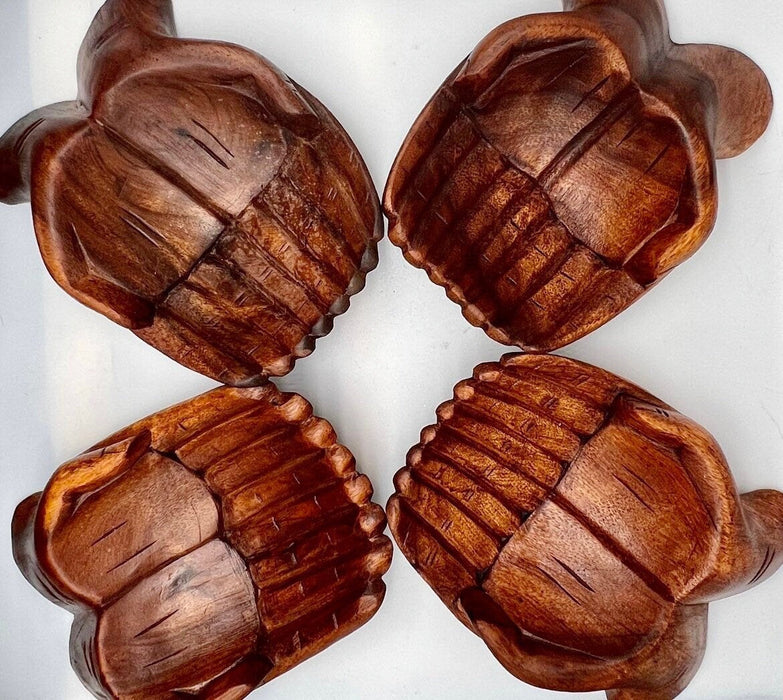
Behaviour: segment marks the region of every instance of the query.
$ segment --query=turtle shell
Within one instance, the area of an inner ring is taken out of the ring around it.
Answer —
[[[454,399],[438,408],[438,425],[426,428],[395,480],[396,491],[387,508],[391,529],[403,553],[444,602],[465,624],[479,633],[508,669],[528,682],[548,688],[579,691],[637,686],[669,690],[649,698],[674,697],[694,675],[703,653],[707,601],[759,582],[783,562],[779,547],[783,540],[783,494],[764,491],[739,498],[719,448],[704,430],[636,386],[597,368],[556,356],[506,356],[501,363],[478,366],[472,379],[456,385]]]
[[[19,504],[13,520],[14,557],[28,580],[45,596],[75,612],[71,641],[71,662],[83,682],[97,697],[126,699],[187,697],[240,698],[359,627],[375,613],[385,594],[381,577],[390,565],[391,543],[382,533],[385,526],[384,510],[369,501],[373,491],[367,477],[357,473],[351,453],[337,442],[330,424],[313,416],[311,406],[300,395],[282,394],[270,384],[250,389],[218,389],[138,422],[58,469],[44,491]]]
[[[79,56],[79,101],[46,107],[19,121],[0,141],[0,199],[9,202],[31,199],[36,232],[45,263],[56,281],[77,299],[133,330],[135,334],[181,363],[227,384],[248,384],[289,371],[295,359],[311,353],[315,338],[330,331],[333,317],[347,309],[349,296],[363,288],[365,274],[377,263],[376,244],[383,232],[375,189],[358,152],[333,116],[316,100],[261,57],[236,45],[176,39],[170,1],[109,0],[96,15]]]
[[[414,124],[394,164],[386,187],[385,209],[390,221],[390,239],[461,307],[466,318],[498,341],[532,350],[551,350],[572,342],[614,317],[698,248],[711,231],[716,217],[715,153],[723,157],[743,151],[765,128],[771,112],[771,93],[765,77],[753,62],[735,51],[714,46],[676,46],[669,39],[663,7],[657,0],[580,1],[574,12],[528,16],[506,23],[490,33],[443,84]],[[751,96],[744,105],[737,104],[741,92]]]

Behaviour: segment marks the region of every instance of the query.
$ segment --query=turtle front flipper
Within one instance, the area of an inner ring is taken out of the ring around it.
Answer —
[[[525,682],[549,689],[584,692],[604,689],[617,682],[618,675],[613,666],[602,659],[553,645],[529,635],[523,634],[500,606],[480,588],[471,588],[463,592],[458,599],[458,609],[471,623],[474,631],[481,637],[493,654],[508,671]]]
[[[783,565],[783,494],[773,490],[761,490],[741,495],[737,503],[739,517],[725,538],[711,576],[693,590],[688,597],[688,601],[709,601],[740,593],[765,581]]]
[[[713,45],[687,44],[673,47],[671,59],[685,62],[697,68],[714,86],[716,97],[714,122],[715,135],[713,140],[716,158],[731,158],[743,153],[763,134],[770,122],[773,106],[773,98],[770,84],[763,72],[757,64],[741,52],[723,46]]]
[[[150,443],[150,433],[145,431],[116,444],[81,455],[61,467],[48,484],[44,493],[43,501],[44,505],[39,511],[42,527],[46,533],[53,533],[76,507],[83,496],[98,490],[117,478],[133,466],[146,451]]]
[[[14,513],[12,523],[12,539],[14,560],[28,582],[46,598],[62,607],[71,608],[74,599],[70,591],[55,583],[56,578],[41,561],[49,561],[49,553],[41,542],[52,536],[72,514],[88,493],[97,491],[117,478],[136,464],[149,445],[150,433],[144,430],[87,453],[79,456],[67,463],[54,475],[44,491],[31,496],[18,505]]]
[[[246,77],[254,86],[253,93],[266,97],[265,104],[276,117],[298,135],[312,134],[321,123],[310,105],[285,75],[254,52],[237,45],[208,41],[177,38],[171,0],[108,0],[96,16],[80,48],[77,71],[80,100],[95,112],[105,93],[128,77],[148,70],[157,71],[162,64],[173,70],[183,69],[188,71],[191,80],[199,80],[199,71],[203,78],[219,83],[235,79],[239,76]]]
[[[684,70],[696,69],[700,73],[703,82],[714,95],[711,101],[713,128],[712,142],[716,157],[720,159],[735,157],[750,147],[765,132],[771,117],[773,101],[770,84],[760,67],[743,53],[727,47],[707,44],[673,44],[669,37],[669,25],[662,0],[564,0],[564,9],[600,16],[619,10],[634,18],[643,29],[647,47],[665,50],[669,60],[678,64],[675,70],[681,75]],[[626,41],[629,35],[622,36]]]
[[[145,55],[162,37],[175,35],[176,31],[171,0],[107,0],[96,14],[80,47],[77,66],[79,100],[90,108],[94,97],[107,87],[134,71]]]
[[[99,51],[109,40],[129,28],[141,33],[173,36],[176,32],[172,4],[172,0],[108,0],[97,13],[89,29],[82,46],[83,52]]]
[[[738,496],[735,484],[720,448],[710,434],[699,425],[679,414],[637,401],[625,399],[621,409],[626,422],[652,439],[657,440],[678,452],[683,468],[691,479],[712,520],[713,526],[718,536],[701,576],[683,598],[685,603],[707,602],[741,592],[764,580],[783,563],[783,494],[770,490]]]
[[[612,660],[591,656],[556,646],[521,632],[496,602],[479,588],[464,591],[459,600],[459,606],[495,656],[509,672],[528,683],[545,688],[576,692],[583,692],[606,689],[609,700],[669,700],[683,691],[698,670],[706,643],[708,605],[674,606],[666,632],[632,656]]]
[[[7,132],[0,137],[0,202],[7,204],[17,204],[29,201],[33,160],[37,152],[46,149],[46,136],[84,121],[84,114],[76,101],[68,101],[47,106],[32,112],[16,122]]]
[[[616,689],[607,690],[607,699],[612,700],[669,700],[678,696],[687,686],[695,675],[701,663],[706,646],[708,604],[696,605],[679,605],[675,607],[669,628],[659,640],[636,657],[631,658],[624,664],[630,673],[627,679]]]

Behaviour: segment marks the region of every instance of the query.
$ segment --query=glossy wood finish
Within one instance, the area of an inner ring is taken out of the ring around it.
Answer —
[[[749,147],[765,130],[773,107],[770,86],[760,69],[744,55],[722,46],[676,45],[670,41],[664,8],[660,0],[564,0],[568,12],[527,16],[505,23],[489,34],[444,83],[418,118],[401,149],[388,180],[384,204],[390,223],[390,239],[459,305],[467,319],[498,341],[532,350],[550,350],[568,344],[613,318],[698,249],[714,226],[717,207],[714,158],[732,157]]]
[[[437,425],[426,428],[395,480],[397,491],[386,507],[391,529],[403,553],[458,618],[480,636],[505,667],[522,680],[546,688],[570,691],[606,690],[611,699],[658,700],[676,697],[696,674],[706,644],[707,602],[744,590],[765,580],[783,563],[783,493],[760,491],[739,496],[720,448],[704,429],[634,385],[595,367],[555,356],[509,355],[498,363],[478,366],[473,378],[456,385],[454,399],[439,407]]]
[[[252,384],[289,371],[295,359],[311,353],[316,338],[330,332],[333,317],[346,310],[350,296],[363,288],[365,275],[377,263],[376,246],[383,230],[375,188],[355,147],[330,113],[314,98],[259,55],[235,45],[176,38],[170,0],[108,0],[94,19],[78,55],[79,99],[45,107],[20,120],[0,140],[0,201],[13,203],[30,200],[39,247],[52,277],[73,297],[123,325],[182,364],[228,384]]]
[[[13,520],[14,557],[21,570],[38,592],[75,613],[71,639],[71,661],[81,680],[98,697],[131,700],[184,697],[238,699],[366,623],[381,604],[385,589],[381,578],[391,563],[391,541],[382,534],[386,520],[382,509],[369,501],[373,490],[367,477],[356,473],[354,460],[327,422],[312,415],[312,408],[300,395],[282,394],[269,383],[250,389],[221,388],[144,419],[113,436],[58,469],[44,491],[20,503]]]

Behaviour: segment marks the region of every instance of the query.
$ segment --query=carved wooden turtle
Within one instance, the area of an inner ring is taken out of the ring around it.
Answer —
[[[136,335],[186,366],[229,384],[250,384],[289,371],[295,359],[311,353],[315,338],[325,334],[377,262],[376,245],[383,230],[375,188],[355,147],[330,113],[313,97],[256,53],[231,44],[177,39],[170,0],[108,0],[96,16],[81,47],[78,65],[79,99],[46,107],[23,118],[0,139],[0,201],[15,203],[30,199],[39,246],[48,269],[58,284],[78,300],[132,330]]]
[[[733,157],[748,148],[766,128],[773,107],[769,84],[760,69],[744,55],[722,46],[672,44],[661,0],[563,0],[567,12],[526,16],[503,24],[487,36],[436,93],[413,126],[395,162],[387,184],[384,206],[390,221],[390,238],[416,267],[420,267],[460,305],[467,320],[501,342],[535,351],[563,347],[611,319],[697,250],[711,231],[716,217],[716,178],[714,158]]]
[[[483,638],[500,663],[520,679],[543,688],[581,692],[608,689],[607,695],[618,700],[663,700],[677,696],[697,672],[705,648],[708,602],[746,589],[768,578],[783,562],[783,494],[768,490],[739,495],[719,447],[704,429],[640,389],[598,368],[555,356],[516,356],[476,368],[474,378],[457,385],[454,399],[438,408],[438,425],[426,428],[395,480],[397,492],[386,507],[391,529],[403,553],[457,617]]]
[[[60,467],[43,492],[20,503],[13,518],[14,557],[25,576],[39,592],[75,613],[71,639],[71,662],[82,681],[97,697],[136,700],[151,698],[240,698],[356,629],[374,615],[384,596],[383,574],[390,565],[391,543],[382,533],[386,523],[382,508],[370,502],[372,490],[368,477],[357,474],[350,451],[338,444],[330,424],[313,416],[310,404],[297,394],[280,394],[271,384],[249,389],[221,388],[144,419]]]

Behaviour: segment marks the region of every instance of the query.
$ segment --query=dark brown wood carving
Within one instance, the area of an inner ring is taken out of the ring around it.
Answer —
[[[390,222],[390,237],[412,264],[423,269],[461,307],[466,318],[498,341],[532,350],[551,350],[570,343],[613,318],[698,249],[710,232],[716,219],[715,157],[728,158],[746,150],[766,128],[773,107],[769,84],[760,69],[744,55],[721,46],[672,44],[661,0],[564,0],[567,13],[532,15],[507,22],[489,34],[445,82],[418,118],[402,147],[389,178],[384,203]]]
[[[40,251],[53,278],[73,297],[119,323],[182,364],[228,384],[251,384],[289,371],[295,359],[311,353],[316,338],[330,332],[333,317],[347,309],[349,296],[363,288],[365,274],[377,264],[376,245],[383,231],[375,189],[358,152],[333,116],[312,96],[255,53],[231,44],[177,39],[170,0],[109,0],[98,13],[81,47],[78,64],[79,94],[77,101],[48,106],[23,118],[0,139],[0,201],[13,203],[30,200]]]
[[[615,700],[665,700],[677,696],[697,672],[705,648],[708,602],[746,589],[767,579],[783,562],[783,493],[761,490],[739,496],[720,448],[704,429],[632,384],[594,367],[555,356],[516,356],[477,367],[473,379],[457,384],[454,399],[439,407],[437,425],[426,428],[395,480],[397,491],[386,508],[391,529],[403,553],[457,617],[479,635],[508,671],[530,684],[563,691],[605,690]]]
[[[13,518],[14,557],[23,573],[38,592],[75,613],[71,639],[71,662],[82,681],[97,697],[130,700],[154,698],[238,699],[366,623],[381,604],[385,589],[381,578],[391,563],[391,542],[384,534],[384,511],[370,500],[373,491],[367,477],[356,473],[354,460],[327,422],[312,415],[311,405],[296,394],[281,394],[269,383],[253,389],[221,388],[144,419],[60,467],[43,492],[20,503]]]

